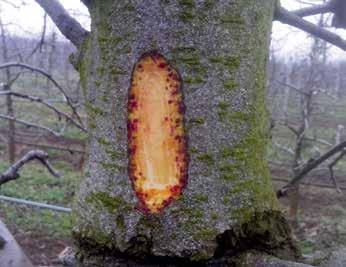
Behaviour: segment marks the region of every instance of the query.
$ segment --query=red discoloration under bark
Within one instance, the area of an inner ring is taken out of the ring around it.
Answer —
[[[181,88],[181,81],[178,72],[174,70],[163,56],[155,52],[143,54],[134,68],[128,101],[128,128],[129,174],[139,202],[137,209],[147,213],[158,213],[180,196],[187,183],[188,173],[188,160],[186,135],[184,125],[184,114],[185,110]]]

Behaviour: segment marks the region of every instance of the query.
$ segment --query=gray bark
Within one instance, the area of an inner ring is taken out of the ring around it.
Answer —
[[[290,236],[289,227],[278,210],[277,202],[273,192],[265,157],[268,129],[265,99],[266,66],[271,26],[275,4],[275,0],[179,1],[86,1],[91,14],[92,28],[90,36],[81,46],[80,53],[74,59],[81,76],[87,102],[89,137],[89,157],[86,163],[85,177],[75,204],[75,225],[74,232],[81,266],[135,266],[145,264],[165,263],[170,266],[181,265],[187,266],[208,264],[217,266],[219,259],[252,249],[264,251],[286,259],[293,259],[299,254]],[[179,199],[174,201],[159,214],[146,214],[135,208],[138,202],[128,174],[127,132],[126,128],[128,92],[133,66],[142,54],[155,49],[167,58],[182,76],[185,108],[185,122],[189,143],[189,158],[188,183]]]
[[[63,35],[73,43],[77,47],[79,47],[88,33],[78,22],[69,15],[60,3],[56,0],[35,0],[45,11],[50,17],[57,26]]]

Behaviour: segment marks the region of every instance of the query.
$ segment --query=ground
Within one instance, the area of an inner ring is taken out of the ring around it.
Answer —
[[[346,192],[337,193],[335,189],[329,189],[312,186],[301,186],[299,217],[299,223],[297,227],[293,227],[294,234],[300,245],[304,256],[309,264],[316,264],[331,252],[336,250],[342,247],[346,247],[346,211],[344,207],[346,206]],[[319,183],[330,184],[328,173],[326,171],[324,175],[311,175],[306,179],[312,183]],[[280,202],[284,211],[288,210],[288,199],[282,199]],[[343,177],[337,177],[341,186],[346,186],[346,179]],[[281,182],[274,182],[277,189],[285,184]],[[274,172],[277,176],[277,171]]]
[[[0,218],[5,223],[29,257],[35,265],[50,266],[55,264],[58,254],[67,246],[72,246],[71,233],[72,222],[70,214],[57,212],[48,210],[41,210],[37,208],[14,204],[2,201],[0,204]],[[79,168],[80,155],[72,154],[65,152],[50,151],[52,165],[58,170],[62,177],[58,178],[52,177],[42,165],[35,163],[31,163],[25,166],[20,173],[21,177],[17,180],[0,186],[0,195],[3,195],[67,207],[71,207],[75,190],[78,186],[82,174]],[[9,165],[5,161],[4,155],[0,155],[0,173]],[[23,154],[31,148],[20,146],[20,153]],[[67,142],[65,139],[65,146],[77,143],[73,141]],[[55,142],[54,145],[57,146],[60,144]],[[52,141],[47,143],[52,145]]]
[[[293,230],[300,244],[305,257],[312,262],[321,258],[329,252],[346,245],[346,210],[342,207],[346,207],[346,193],[339,194],[333,189],[327,189],[310,186],[301,186],[301,201],[299,221],[299,226]],[[70,215],[66,214],[48,211],[1,202],[0,216],[7,225],[34,264],[46,266],[56,266],[57,255],[67,246],[71,245],[72,241],[69,235],[71,227]],[[51,177],[39,164],[32,164],[25,168],[20,179],[2,186],[0,190],[0,194],[66,206],[71,206],[72,197],[81,173],[66,162],[57,161],[52,163],[62,172],[63,177],[58,179]],[[307,182],[330,183],[328,173],[323,171],[307,178]],[[286,173],[277,169],[271,172],[273,177],[287,178]],[[337,178],[341,186],[346,186],[346,179],[339,176]],[[287,209],[287,198],[281,201],[283,210]],[[275,188],[282,186],[283,182],[275,182]],[[1,169],[6,168],[2,164]]]

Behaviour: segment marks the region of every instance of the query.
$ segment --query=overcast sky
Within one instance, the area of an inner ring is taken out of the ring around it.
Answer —
[[[34,0],[6,0],[3,2],[0,0],[0,5],[1,17],[3,21],[7,26],[8,30],[13,34],[27,34],[32,36],[32,33],[39,36],[42,27],[43,19],[43,10],[36,4]],[[286,57],[287,58],[291,57],[304,56],[309,49],[309,44],[311,40],[306,34],[297,29],[292,28],[277,22],[275,22],[273,26],[272,39],[272,47],[277,53]],[[78,0],[60,0],[66,9],[80,21],[85,28],[89,28],[90,22],[88,16],[88,11],[84,5]],[[294,0],[280,0],[283,6],[291,10],[303,7],[304,5]],[[346,59],[346,53],[337,48],[331,48],[329,51],[330,58],[333,60],[339,58]],[[337,30],[330,28],[328,29],[339,34],[346,39],[346,30]],[[48,23],[48,31],[51,31],[55,27],[52,22]],[[322,1],[316,0],[305,0],[304,2],[319,3]],[[309,21],[316,21],[316,17],[310,17]],[[21,5],[24,1],[25,5]]]

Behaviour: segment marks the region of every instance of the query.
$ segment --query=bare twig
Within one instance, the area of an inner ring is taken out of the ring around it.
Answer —
[[[346,150],[343,150],[328,166],[329,171],[330,173],[330,177],[334,185],[337,192],[340,193],[342,192],[337,183],[336,179],[334,175],[334,171],[333,169],[336,164],[345,156],[346,152]]]
[[[329,31],[312,23],[307,21],[283,8],[280,6],[276,7],[275,19],[281,22],[292,26],[300,29],[315,36],[328,42],[345,51],[346,51],[346,41],[340,37],[340,36]]]
[[[21,7],[19,5],[15,5],[15,4],[8,0],[2,0],[2,2],[11,6],[14,8],[18,9],[19,8]]]
[[[298,130],[293,126],[289,124],[290,123],[286,120],[282,122],[282,121],[277,122],[278,125],[285,126],[291,131],[294,135],[299,136]]]
[[[291,155],[295,155],[294,154],[293,150],[289,147],[287,147],[276,142],[273,142],[274,146],[283,151]]]
[[[0,118],[2,119],[15,121],[15,122],[26,126],[32,128],[30,127],[41,129],[47,131],[57,137],[60,137],[60,134],[57,132],[47,127],[40,125],[29,122],[22,120],[18,119],[15,117],[8,116],[3,114],[0,114]]]
[[[60,147],[47,145],[35,143],[31,143],[25,142],[19,140],[15,140],[16,145],[17,144],[20,144],[33,147],[46,149],[50,149],[62,151],[66,151],[70,153],[71,154],[77,153],[79,154],[83,154],[87,153],[83,150],[73,149],[66,147]],[[0,135],[0,139],[1,141],[1,137]]]
[[[31,161],[36,159],[37,160],[45,166],[52,175],[56,177],[60,177],[59,173],[55,170],[54,169],[48,160],[48,155],[46,152],[39,150],[33,150],[24,155],[20,160],[16,162],[7,169],[4,173],[0,174],[0,185],[1,185],[9,181],[14,180],[20,177],[19,173],[18,173],[21,167],[25,164]]]
[[[68,13],[60,3],[56,0],[35,0],[45,11],[49,15],[63,35],[73,43],[76,47],[80,47],[86,37],[88,36],[89,32],[84,29],[80,24],[80,23],[73,18]]]
[[[333,144],[325,140],[314,137],[310,137],[306,136],[305,139],[305,140],[310,141],[317,142],[324,145],[330,146],[334,145]]]
[[[300,89],[295,86],[292,85],[276,79],[274,81],[281,85],[285,86],[296,91],[297,92],[306,96],[308,95],[308,93],[303,91],[303,90]]]
[[[63,95],[66,100],[67,103],[70,107],[72,109],[73,115],[75,115],[78,121],[81,125],[83,125],[82,121],[79,115],[73,102],[66,92],[65,91],[59,84],[50,74],[43,70],[27,64],[16,62],[11,62],[0,65],[0,69],[7,69],[13,67],[18,67],[28,69],[32,71],[37,72],[41,74],[51,81]]]
[[[305,165],[289,183],[277,191],[277,197],[280,198],[286,196],[288,192],[295,184],[299,183],[301,179],[313,169],[337,153],[338,153],[343,150],[346,146],[346,141],[343,142],[335,146],[324,154],[318,158],[314,160],[308,161]]]
[[[336,96],[332,94],[325,89],[318,88],[314,90],[313,89],[313,94],[323,94],[334,100],[336,100]]]
[[[9,95],[20,98],[27,99],[31,101],[40,103],[45,106],[54,111],[57,115],[59,119],[62,117],[63,117],[67,120],[66,121],[70,122],[78,128],[84,132],[87,132],[86,128],[85,128],[77,122],[70,116],[62,111],[59,110],[51,104],[47,102],[41,98],[34,96],[18,93],[11,91],[0,91],[0,96],[3,95]]]
[[[298,10],[291,11],[291,13],[292,13],[300,17],[302,17],[320,14],[331,12],[333,11],[334,5],[333,1],[329,1],[329,2],[322,4],[318,5],[314,5],[310,7],[303,8]]]
[[[45,42],[46,27],[47,23],[47,13],[45,13],[43,19],[43,23],[41,37],[38,43],[37,44],[28,56],[27,55],[26,61],[32,57],[37,51],[38,49],[41,53],[42,52],[42,48]]]
[[[336,187],[327,184],[317,183],[313,183],[301,182],[299,183],[300,185],[311,186],[323,188],[333,189]],[[290,181],[289,179],[280,178],[276,177],[273,177],[272,180],[275,181],[286,182],[286,183]],[[338,187],[342,190],[346,190],[346,187]]]
[[[341,140],[342,132],[343,132],[345,127],[343,125],[339,124],[340,125],[337,125],[335,136],[335,145],[339,144]]]

